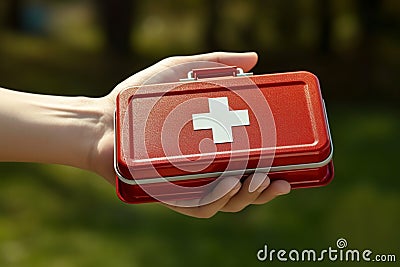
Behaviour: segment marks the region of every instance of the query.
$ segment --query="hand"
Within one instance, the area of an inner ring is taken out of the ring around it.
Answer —
[[[182,77],[201,61],[213,62],[241,67],[245,71],[249,70],[257,63],[257,55],[253,53],[212,53],[200,55],[168,58],[132,76],[121,83],[107,96],[100,98],[53,96],[27,93],[0,88],[0,161],[17,162],[32,162],[62,164],[92,171],[102,176],[111,183],[115,184],[115,175],[113,167],[113,141],[114,137],[113,120],[116,97],[120,91],[127,87],[136,86],[144,84],[176,81],[177,77]],[[251,204],[264,204],[278,195],[288,193],[291,186],[285,181],[270,181],[266,174],[258,173],[247,178],[245,182],[241,183],[239,177],[226,177],[217,184],[208,195],[196,202],[188,203],[175,203],[166,206],[178,212],[195,217],[211,217],[219,211],[236,212]],[[172,67],[185,62],[186,69]]]
[[[257,53],[227,53],[217,52],[213,53],[190,56],[172,57],[165,59],[150,67],[140,72],[133,75],[121,83],[108,95],[102,98],[96,100],[98,106],[103,110],[103,114],[100,119],[94,135],[91,152],[89,155],[89,169],[99,174],[111,183],[115,184],[115,174],[113,168],[113,141],[114,137],[113,126],[113,116],[116,98],[119,92],[125,88],[150,83],[155,83],[170,82],[170,79],[176,77],[176,72],[154,79],[153,75],[160,72],[160,71],[178,64],[189,63],[195,61],[208,61],[241,67],[245,72],[250,70],[257,62]],[[178,205],[164,205],[178,212],[191,216],[205,218],[211,217],[219,211],[232,212],[237,212],[243,209],[250,204],[264,204],[270,201],[278,195],[286,194],[290,192],[290,185],[288,182],[281,180],[271,182],[265,173],[257,173],[248,177],[243,184],[240,181],[240,177],[227,177],[220,181],[215,187],[212,192],[197,203],[190,203],[190,206],[196,207],[182,207],[181,203],[175,203]],[[221,195],[221,192],[228,192],[221,198],[208,204],[202,205],[202,203],[206,203],[216,195]]]

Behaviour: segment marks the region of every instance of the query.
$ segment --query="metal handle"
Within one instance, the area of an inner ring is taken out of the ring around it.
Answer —
[[[192,81],[207,78],[223,77],[230,76],[236,77],[237,76],[249,76],[253,74],[254,73],[244,73],[243,69],[239,68],[235,66],[228,66],[224,67],[207,68],[197,69],[192,69],[194,70],[188,72],[188,74],[187,78],[181,79],[179,80],[182,81]]]

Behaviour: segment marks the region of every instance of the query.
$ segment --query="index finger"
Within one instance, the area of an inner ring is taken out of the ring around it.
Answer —
[[[164,60],[169,64],[175,65],[193,61],[210,61],[219,63],[227,65],[241,67],[244,71],[248,71],[252,69],[258,61],[258,57],[257,53],[253,52],[233,53],[235,52],[214,52],[210,53],[188,56],[181,56],[171,57]]]
[[[197,62],[213,62],[225,65],[236,66],[242,68],[245,72],[254,67],[257,62],[258,58],[257,54],[254,52],[237,53],[227,52],[214,52],[211,53],[187,56],[175,56],[164,59],[153,65],[133,75],[122,82],[117,86],[113,93],[117,93],[125,87],[128,87],[154,83],[148,81],[153,79],[156,83],[163,82],[171,82],[179,80],[179,78],[185,77],[176,73],[176,70],[171,70],[170,76],[165,74],[163,75],[172,77],[164,77],[165,80],[161,81],[160,78],[154,79],[155,75],[174,66],[186,63]],[[180,72],[186,73],[192,69],[181,69]],[[187,65],[188,68],[191,65]]]

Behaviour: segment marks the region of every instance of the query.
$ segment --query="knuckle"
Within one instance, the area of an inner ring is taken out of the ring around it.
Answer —
[[[199,209],[196,215],[197,218],[206,219],[208,219],[214,216],[217,212],[217,211],[210,210],[206,209]]]
[[[254,202],[254,204],[261,205],[266,204],[275,198],[275,196],[266,196],[268,197],[260,198],[256,199]]]
[[[173,56],[165,58],[159,62],[162,63],[160,64],[167,66],[169,66],[175,64],[175,63],[180,61],[184,57],[180,56]]]
[[[242,211],[245,207],[246,206],[233,206],[229,207],[225,210],[228,212],[234,213]]]
[[[172,63],[173,65],[173,63],[175,59],[174,58],[176,57],[167,57],[169,58],[165,58],[160,61],[159,62],[160,65],[165,66],[170,66]]]

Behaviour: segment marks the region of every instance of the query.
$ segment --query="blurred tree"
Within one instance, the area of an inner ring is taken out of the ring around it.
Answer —
[[[320,28],[319,41],[319,49],[321,53],[326,55],[330,53],[331,51],[332,28],[332,22],[333,18],[332,14],[331,1],[329,0],[325,0],[323,1],[319,1],[313,2],[317,4],[317,9],[319,13]]]
[[[297,43],[297,38],[298,22],[301,18],[301,14],[298,13],[299,8],[298,6],[298,2],[294,1],[277,1],[277,8],[279,15],[276,19],[277,19],[277,24],[279,28],[279,39],[281,43],[281,47],[285,49],[291,47]]]
[[[377,36],[377,34],[381,27],[381,23],[380,16],[382,8],[382,1],[376,0],[372,0],[366,1],[358,0],[357,2],[358,6],[360,19],[362,28],[361,45],[367,48],[377,42],[373,42]]]
[[[262,9],[266,5],[264,1],[260,0],[249,1],[245,2],[245,7],[248,11],[242,13],[247,13],[245,17],[247,19],[242,19],[236,27],[237,29],[237,33],[240,45],[242,45],[242,49],[254,49],[258,48],[259,42],[257,39],[257,34],[256,30],[254,26],[260,23],[260,13],[256,11]]]
[[[207,46],[208,51],[216,51],[221,49],[219,42],[218,32],[219,34],[218,28],[220,25],[221,20],[220,17],[220,13],[225,2],[224,0],[207,0],[205,4],[206,7],[208,11],[208,17],[205,21],[206,24],[205,29],[205,38]]]
[[[383,1],[375,0],[364,1],[362,0],[358,0],[357,2],[359,7],[361,20],[363,25],[364,33],[365,33],[364,37],[366,37],[374,34],[374,33],[379,27],[379,16],[381,12],[382,2]]]
[[[134,0],[114,0],[112,1],[96,0],[96,4],[99,12],[99,17],[105,34],[106,46],[108,51],[114,55],[123,57],[132,53],[130,42],[131,32],[133,28],[134,11],[136,10],[138,1]]]
[[[363,82],[363,87],[370,91],[370,95],[374,95],[378,93],[373,89],[377,87],[376,81],[374,75],[376,73],[377,59],[376,55],[377,49],[376,45],[377,45],[378,32],[379,32],[381,23],[379,18],[381,11],[381,1],[377,0],[371,0],[367,1],[357,0],[357,7],[359,11],[359,16],[361,24],[361,37],[358,44],[359,47],[358,52],[359,63],[361,61],[360,70],[364,77]]]
[[[6,5],[7,11],[5,12],[6,16],[5,21],[5,26],[10,29],[13,30],[18,31],[22,30],[23,24],[22,20],[22,16],[23,0],[8,0]]]

